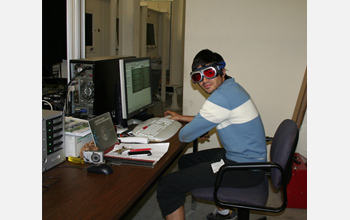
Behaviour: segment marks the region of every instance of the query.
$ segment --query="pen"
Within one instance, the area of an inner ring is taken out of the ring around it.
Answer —
[[[152,149],[150,148],[145,148],[141,149],[130,149],[129,152],[133,152],[144,151],[149,151]]]

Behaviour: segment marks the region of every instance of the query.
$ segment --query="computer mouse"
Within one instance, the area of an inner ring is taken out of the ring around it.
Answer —
[[[113,173],[113,170],[109,165],[105,164],[101,164],[97,165],[93,165],[87,168],[87,170],[89,173],[93,173],[109,175],[109,174]]]

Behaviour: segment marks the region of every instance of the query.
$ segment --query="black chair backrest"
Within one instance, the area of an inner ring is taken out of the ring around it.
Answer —
[[[287,184],[289,181],[292,173],[292,164],[295,151],[298,140],[299,134],[297,126],[295,122],[289,119],[285,119],[279,126],[274,136],[271,146],[271,153],[270,151],[271,162],[280,165],[286,173]],[[276,169],[271,169],[271,180],[275,188],[278,189],[280,188],[282,184],[280,171]]]

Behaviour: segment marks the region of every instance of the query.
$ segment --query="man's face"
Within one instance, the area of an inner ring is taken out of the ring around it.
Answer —
[[[223,73],[222,76],[218,75],[218,76],[212,79],[208,79],[205,77],[203,77],[203,80],[199,83],[198,83],[203,90],[208,94],[211,94],[224,82],[225,78],[225,69],[223,69]],[[197,69],[203,67],[199,65]]]

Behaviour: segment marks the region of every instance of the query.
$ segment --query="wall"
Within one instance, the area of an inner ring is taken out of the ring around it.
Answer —
[[[170,30],[171,2],[169,1],[147,1],[147,9],[148,7],[147,16],[147,23],[151,23],[154,24],[156,41],[156,46],[155,48],[151,47],[147,47],[147,56],[151,57],[152,58],[162,57],[163,47],[162,43],[163,41],[163,22],[165,22],[168,27],[168,29],[164,31],[166,31],[170,32]],[[163,21],[162,14],[165,13],[168,18],[167,20]],[[168,65],[169,65],[167,60],[164,60],[164,62],[167,66],[167,69],[169,69]],[[166,34],[167,38],[169,38],[169,34],[169,33]],[[165,40],[169,43],[169,39]],[[169,54],[169,49],[167,49],[167,50]],[[169,48],[170,44],[168,47]]]
[[[148,14],[147,23],[155,24],[154,25],[155,33],[156,47],[151,47],[147,48],[147,56],[151,57],[152,58],[157,58],[159,53],[157,48],[159,45],[160,44],[156,41],[159,39],[159,12],[154,11],[152,10],[148,10],[147,13]]]
[[[181,77],[183,69],[184,43],[184,36],[185,6],[185,0],[177,0],[173,2],[172,7],[173,15],[172,13],[171,35],[171,39],[170,72],[170,84],[177,85],[183,85],[183,78]]]
[[[110,20],[109,19],[110,15],[109,10],[110,4],[109,0],[86,0],[85,11],[87,13],[93,14],[93,46],[89,47],[86,47],[86,57],[90,58],[91,57],[97,57],[109,55],[109,28],[109,24]]]
[[[193,58],[201,49],[207,48],[219,53],[223,56],[226,62],[227,74],[235,78],[250,94],[259,110],[265,127],[266,135],[272,136],[281,121],[286,118],[292,118],[293,112],[297,99],[307,63],[307,2],[301,0],[291,1],[267,0],[263,1],[257,0],[237,0],[233,1],[221,0],[214,1],[208,0],[186,0],[184,66],[183,115],[196,115],[207,97],[198,86],[191,83],[189,75]],[[217,135],[212,133],[211,142],[206,142],[201,148],[208,148],[219,145]],[[202,10],[197,10],[199,5]]]

